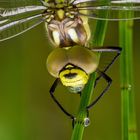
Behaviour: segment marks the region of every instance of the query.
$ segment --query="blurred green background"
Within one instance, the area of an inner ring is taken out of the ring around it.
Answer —
[[[44,23],[35,28],[19,36],[9,40],[0,43],[0,140],[66,140],[70,140],[72,129],[71,121],[61,112],[51,98],[49,94],[49,90],[54,80],[48,73],[46,69],[46,60],[49,53],[52,49],[51,45],[48,42],[47,34],[44,28]],[[120,85],[119,64],[119,60],[117,60],[107,73],[113,80],[113,84],[108,92],[100,101],[90,112],[91,125],[85,129],[84,136],[84,140],[121,140],[121,104]],[[140,96],[139,92],[140,88],[139,84],[140,82],[140,73],[139,75],[140,67],[140,46],[139,48],[140,40],[140,21],[135,21],[134,26],[133,46],[134,50],[134,75],[136,103],[137,123],[139,138],[140,136],[140,123],[139,119],[140,117],[139,102]],[[78,95],[72,94],[68,94],[68,91],[61,85],[57,88],[56,95],[59,99],[69,111],[74,113],[78,109],[80,98]],[[118,22],[109,22],[104,45],[118,45]]]

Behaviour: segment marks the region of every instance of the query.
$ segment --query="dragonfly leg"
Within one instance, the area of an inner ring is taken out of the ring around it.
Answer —
[[[115,61],[120,54],[122,50],[122,48],[113,46],[106,46],[104,47],[95,47],[91,49],[90,50],[94,52],[110,52],[110,53],[114,52],[118,53],[112,58],[111,62],[107,65],[103,71],[103,72],[107,72],[106,71]]]
[[[74,123],[75,118],[74,117],[74,116],[67,112],[59,102],[56,98],[55,99],[54,93],[59,81],[58,77],[54,82],[50,89],[50,91],[49,91],[51,96],[54,101],[58,106],[64,114],[71,118]]]
[[[76,93],[80,95],[80,98],[82,93],[81,92]]]
[[[111,52],[116,52],[116,56],[115,54],[114,56],[110,62],[104,69],[105,70],[101,70],[105,73],[115,61],[121,53],[122,49],[123,48],[112,46],[105,46],[103,47],[95,47],[91,49],[90,50],[94,52],[108,52],[113,53]],[[96,79],[95,86],[99,80],[102,76],[103,75],[99,75]]]
[[[91,109],[99,100],[107,91],[109,88],[112,82],[112,79],[107,75],[105,73],[98,70],[96,71],[99,73],[100,77],[102,77],[106,80],[108,84],[107,85],[101,93],[91,104],[87,106],[87,110]]]

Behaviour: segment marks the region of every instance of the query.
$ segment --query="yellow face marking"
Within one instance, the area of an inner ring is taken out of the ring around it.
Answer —
[[[59,46],[60,45],[59,32],[57,31],[53,31],[52,35],[53,33],[53,37],[55,44]]]
[[[61,81],[64,86],[67,86],[70,87],[68,86],[73,87],[78,87],[78,85],[85,85],[87,82],[89,77],[90,76],[86,74],[83,70],[74,68],[70,70],[68,69],[65,70],[59,73],[61,74],[59,76]],[[67,75],[69,76],[66,76]]]
[[[68,33],[72,40],[76,43],[78,43],[79,40],[76,32],[73,28],[72,28],[68,30]]]

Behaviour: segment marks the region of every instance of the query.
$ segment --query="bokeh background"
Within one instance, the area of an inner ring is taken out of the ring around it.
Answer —
[[[33,29],[19,36],[9,40],[0,43],[0,140],[70,140],[72,132],[71,120],[64,115],[58,108],[51,98],[49,94],[49,89],[55,79],[48,74],[46,67],[46,60],[48,55],[52,50],[52,48],[48,41],[47,35],[45,31],[44,24],[41,24]],[[108,92],[98,103],[90,112],[91,125],[85,129],[84,136],[84,140],[121,140],[121,105],[120,82],[119,59],[114,63],[114,65],[108,70],[107,74],[113,79],[113,84]],[[133,48],[134,62],[134,75],[135,95],[137,119],[137,124],[139,139],[140,137],[140,112],[139,108],[140,104],[140,96],[139,92],[140,88],[139,84],[140,82],[140,46],[139,48],[140,40],[140,21],[135,21],[134,24]],[[61,85],[57,88],[56,95],[57,97],[70,112],[75,113],[78,108],[80,100],[80,96],[73,94],[69,94],[66,88]],[[118,45],[118,22],[109,22],[106,35],[105,45]]]

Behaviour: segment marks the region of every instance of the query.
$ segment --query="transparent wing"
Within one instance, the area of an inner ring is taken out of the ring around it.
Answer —
[[[73,4],[77,5],[77,6],[79,10],[79,15],[81,15],[88,16],[89,18],[101,20],[113,20],[111,21],[118,20],[125,20],[140,19],[140,0],[76,0],[72,2],[74,3]],[[105,12],[107,13],[106,17],[101,13],[105,13]]]
[[[0,41],[3,41],[9,39],[18,35],[36,26],[45,20],[42,14],[46,8],[45,6],[39,5],[39,1],[38,3],[32,0],[30,2],[29,0],[3,0],[1,1],[0,2]],[[17,5],[22,5],[19,7],[17,7]],[[23,6],[27,4],[27,5],[29,6]],[[34,5],[29,5],[29,4],[33,4]],[[27,3],[29,1],[28,5]],[[9,8],[6,8],[7,6]],[[17,3],[15,2],[17,1]],[[5,6],[6,4],[6,7]]]
[[[23,19],[16,21],[11,22],[0,27],[0,41],[3,41],[11,38],[23,33],[32,28],[36,26],[45,20],[45,19],[42,18],[42,14],[38,15],[37,15]],[[7,23],[7,21],[4,21],[4,23]]]
[[[14,8],[28,6],[32,6],[30,5],[34,6],[32,5],[37,6],[41,6],[42,4],[40,0],[0,0],[0,8]]]

